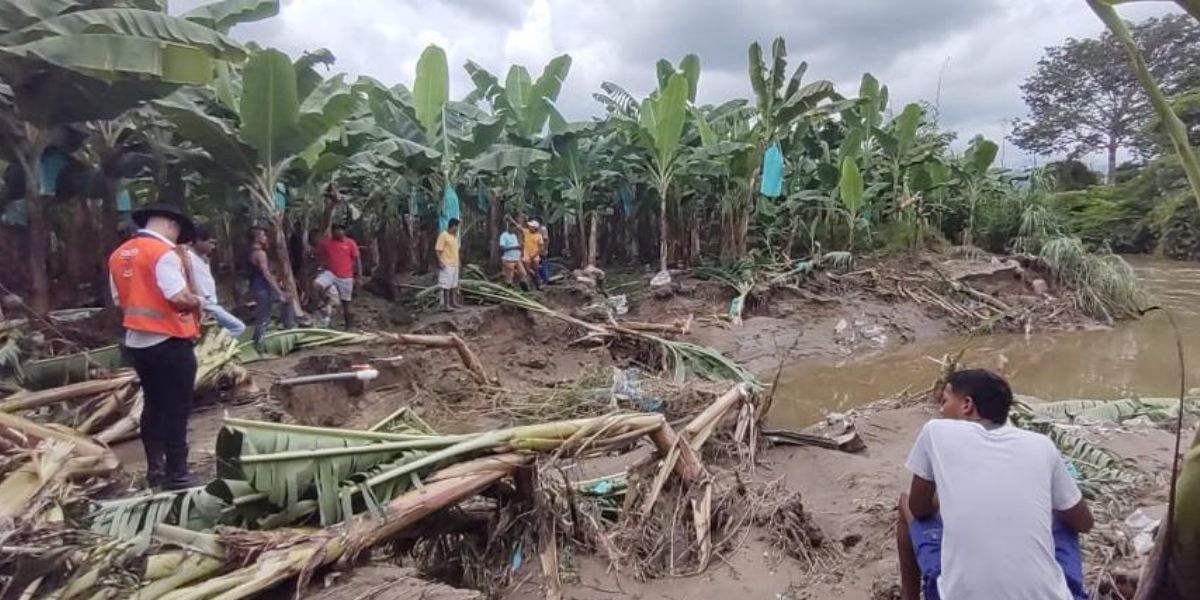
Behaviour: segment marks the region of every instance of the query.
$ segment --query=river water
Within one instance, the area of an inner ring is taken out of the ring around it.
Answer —
[[[1006,334],[976,337],[963,357],[963,366],[994,369],[1008,378],[1016,393],[1052,400],[1077,398],[1114,399],[1125,397],[1166,397],[1178,395],[1179,375],[1176,341],[1166,314],[1157,310],[1136,321],[1124,322],[1109,329],[1058,333]],[[959,350],[965,337],[902,346],[859,359],[852,358],[833,364],[798,365],[783,372],[770,419],[771,426],[797,428],[810,424],[829,411],[842,411],[894,394],[925,389],[937,377],[940,367],[933,359]],[[1143,257],[1127,257],[1156,303],[1171,311],[1182,333],[1188,389],[1200,385],[1200,264]]]

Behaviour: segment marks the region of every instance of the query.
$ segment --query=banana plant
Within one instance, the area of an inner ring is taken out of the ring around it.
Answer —
[[[989,190],[994,188],[995,181],[990,177],[989,172],[998,152],[997,144],[977,135],[970,143],[962,158],[953,168],[957,184],[961,186],[967,199],[968,217],[966,226],[963,231],[962,245],[969,246],[974,243],[975,225],[975,217],[979,203],[987,194]]]
[[[476,87],[469,100],[482,100],[491,106],[496,116],[503,120],[510,143],[517,147],[529,149],[545,145],[550,142],[542,137],[549,122],[555,118],[561,119],[554,106],[572,65],[571,56],[563,54],[550,60],[536,80],[532,78],[527,68],[521,65],[510,65],[502,86],[497,77],[473,61],[467,61],[464,67]],[[501,233],[504,208],[504,195],[493,190],[488,194],[489,214],[487,225],[487,238],[492,241]],[[525,169],[515,169],[508,174],[507,189],[516,190],[517,212],[524,212],[528,173]],[[494,265],[499,263],[499,247],[489,242],[490,260]]]
[[[276,205],[275,193],[282,176],[300,161],[316,161],[330,134],[362,105],[362,95],[339,75],[322,81],[310,89],[305,85],[312,68],[308,61],[294,62],[278,50],[264,49],[253,52],[241,73],[240,84],[228,86],[229,95],[191,90],[179,93],[156,103],[158,110],[174,123],[181,135],[205,149],[231,179],[241,184],[262,213],[269,215],[275,226],[274,244],[282,282],[297,311],[301,312],[297,283],[288,255],[284,227],[284,208]],[[223,115],[233,115],[232,121]]]
[[[836,109],[837,105],[823,105],[824,101],[837,99],[832,83],[823,79],[805,84],[803,79],[809,65],[802,61],[787,78],[787,54],[785,40],[781,37],[774,40],[771,47],[771,65],[767,67],[761,45],[755,41],[748,48],[748,65],[749,77],[754,94],[757,118],[751,133],[751,143],[755,146],[755,157],[764,157],[768,148],[783,141],[811,125],[812,121],[826,111]],[[755,209],[763,169],[759,165],[748,176],[748,194],[733,207],[728,243],[722,245],[727,256],[742,256],[746,251],[750,216]]]
[[[659,193],[659,233],[660,273],[666,273],[668,261],[668,235],[667,200],[678,169],[686,153],[681,141],[688,115],[688,96],[694,93],[694,82],[698,77],[698,61],[687,57],[682,64],[686,66],[693,65],[697,75],[694,77],[685,72],[676,72],[670,75],[658,90],[641,102],[636,123],[630,122],[637,141],[645,152],[643,166],[648,174],[651,184]]]
[[[0,143],[7,159],[19,166],[24,176],[27,220],[31,242],[29,252],[33,308],[41,313],[49,309],[49,283],[46,268],[48,233],[39,187],[42,153],[61,135],[57,128],[68,123],[112,119],[143,102],[170,94],[181,86],[206,84],[213,79],[218,64],[242,61],[246,56],[245,48],[220,32],[189,20],[166,14],[158,2],[132,0],[98,3],[81,0],[56,0],[52,2],[21,2],[11,10],[0,11],[0,75],[6,84],[0,87]]]
[[[853,251],[855,232],[859,226],[862,212],[866,202],[863,177],[854,157],[847,156],[842,160],[841,173],[838,189],[839,197],[845,210],[848,228],[848,239],[847,250]]]

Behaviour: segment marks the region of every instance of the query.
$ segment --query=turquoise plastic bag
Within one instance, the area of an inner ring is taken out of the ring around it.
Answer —
[[[459,198],[453,187],[448,185],[444,188],[442,209],[439,215],[439,231],[445,231],[451,218],[461,219]]]
[[[617,192],[618,201],[620,201],[623,214],[627,216],[632,214],[633,204],[635,197],[635,188],[629,181],[623,181],[618,185]]]
[[[132,211],[132,198],[128,190],[129,189],[121,189],[118,193],[116,199],[118,213],[124,214]]]
[[[40,159],[40,172],[39,191],[42,196],[55,196],[57,192],[57,178],[67,163],[67,155],[55,148],[50,148],[43,153]]]
[[[763,196],[774,198],[782,195],[783,185],[784,157],[778,142],[774,142],[766,151],[763,158],[760,192]]]
[[[287,187],[281,182],[277,182],[275,187],[274,198],[274,203],[276,210],[282,212],[286,210],[288,198],[287,197]]]

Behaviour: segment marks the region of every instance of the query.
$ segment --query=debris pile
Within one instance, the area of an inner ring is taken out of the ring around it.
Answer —
[[[344,568],[387,547],[420,556],[426,567],[457,565],[456,578],[480,589],[495,589],[512,570],[499,562],[536,554],[549,592],[559,588],[558,549],[600,549],[614,562],[646,576],[700,571],[756,519],[746,484],[704,462],[715,446],[752,464],[759,438],[755,387],[742,383],[719,393],[714,384],[686,394],[667,393],[684,387],[620,370],[605,382],[606,404],[578,410],[580,416],[547,421],[545,410],[524,414],[520,426],[451,436],[437,433],[410,410],[400,410],[367,429],[344,429],[226,418],[216,441],[217,478],[203,486],[174,492],[129,494],[119,463],[107,444],[136,435],[141,400],[137,377],[114,361],[100,369],[84,356],[58,362],[83,368],[84,380],[34,391],[21,389],[0,400],[0,546],[0,589],[17,597],[247,598],[286,582],[300,589],[319,572]],[[198,346],[198,388],[247,381],[240,365],[323,344],[413,344],[454,350],[483,390],[491,383],[469,348],[456,336],[414,336],[301,330],[271,334],[264,349],[237,344],[219,331],[209,331]],[[616,472],[586,481],[578,474],[597,469],[597,459]],[[590,334],[625,335],[620,326],[609,325]],[[482,532],[487,544],[464,543]]]

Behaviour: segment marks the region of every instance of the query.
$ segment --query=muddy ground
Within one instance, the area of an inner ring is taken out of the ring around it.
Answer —
[[[223,414],[343,427],[367,427],[401,407],[410,406],[435,428],[447,433],[485,429],[513,422],[513,414],[504,407],[515,397],[599,373],[602,381],[607,367],[643,366],[640,355],[572,344],[579,334],[558,320],[506,307],[473,305],[450,314],[393,305],[366,295],[357,303],[363,328],[418,333],[457,333],[466,340],[498,382],[494,387],[473,384],[452,352],[398,347],[323,349],[255,365],[250,370],[260,392],[201,406],[192,419],[190,437],[196,470],[203,476],[213,475],[213,444]],[[820,273],[798,286],[757,291],[750,297],[743,324],[736,327],[723,317],[733,292],[719,283],[678,276],[670,291],[650,291],[645,273],[611,273],[604,287],[612,294],[626,294],[631,311],[621,319],[661,323],[692,318],[692,329],[686,340],[716,348],[769,382],[778,365],[817,361],[848,361],[910,342],[959,335],[977,323],[903,291],[904,282],[937,277],[963,280],[1013,307],[1024,308],[1020,318],[998,325],[1013,330],[1095,327],[1096,323],[1078,314],[1053,289],[1042,291],[1035,272],[997,267],[998,260],[968,260],[937,256],[858,266],[854,273]],[[897,580],[894,553],[894,504],[908,478],[902,464],[919,427],[934,414],[930,407],[913,403],[876,405],[858,415],[858,426],[868,449],[859,455],[815,448],[778,447],[761,454],[753,477],[761,481],[782,480],[788,489],[799,491],[827,540],[814,565],[784,555],[754,528],[701,575],[641,582],[611,569],[602,557],[565,551],[562,565],[565,597],[585,599],[620,598],[888,598]],[[273,381],[286,376],[332,371],[382,358],[393,358],[382,378],[361,391],[318,387],[297,395],[271,389]],[[434,593],[396,595],[387,582],[411,576],[396,566],[374,565],[368,574],[331,578],[322,598],[461,597]],[[1100,442],[1139,462],[1152,473],[1162,473],[1170,456],[1171,436],[1162,430],[1109,430]],[[585,318],[600,297],[573,281],[554,284],[535,296],[544,304]],[[535,561],[527,561],[512,574],[504,598],[544,597]],[[141,452],[136,441],[118,447],[122,459],[132,471],[140,470]],[[1137,500],[1137,505],[1152,506],[1164,502],[1161,485]]]

